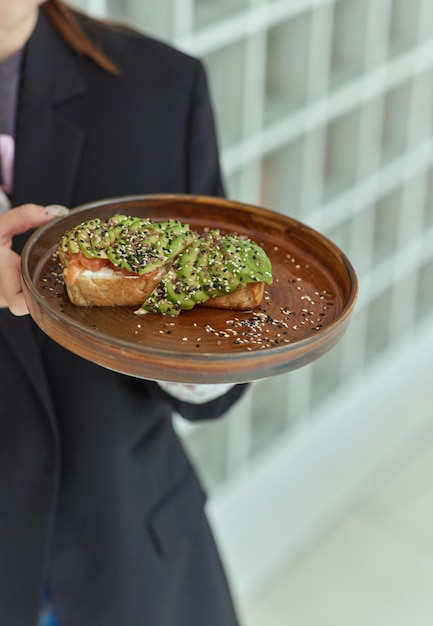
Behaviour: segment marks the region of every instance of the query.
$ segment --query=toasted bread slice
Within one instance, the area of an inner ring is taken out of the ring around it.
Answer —
[[[96,306],[140,306],[150,295],[161,279],[166,269],[160,267],[158,272],[153,272],[149,275],[137,276],[126,276],[121,273],[105,268],[96,273],[86,270],[81,273],[72,281],[68,279],[68,272],[66,267],[63,274],[65,284],[69,298],[74,305],[87,307]],[[211,298],[198,306],[205,308],[211,308],[243,311],[255,308],[262,302],[264,290],[264,282],[254,282],[237,291],[224,295]]]
[[[96,306],[140,306],[150,295],[161,279],[163,274],[163,269],[159,272],[150,276],[128,276],[105,269],[99,272],[84,271],[73,282],[69,282],[66,271],[64,277],[65,284],[69,298],[74,305],[87,307]],[[214,297],[198,305],[200,307],[243,311],[255,308],[262,302],[264,290],[264,282],[247,283],[244,288],[226,295]]]
[[[98,272],[84,271],[73,281],[69,281],[67,269],[64,273],[64,280],[68,295],[73,304],[79,306],[140,306],[149,296],[161,279],[163,274],[163,267],[157,273],[153,272],[149,275],[137,276],[126,276],[122,273],[104,269]]]
[[[256,282],[252,283],[249,283],[243,288],[226,295],[218,296],[211,298],[205,302],[197,305],[206,308],[225,309],[243,311],[254,309],[260,305],[262,301],[264,292],[264,282]]]

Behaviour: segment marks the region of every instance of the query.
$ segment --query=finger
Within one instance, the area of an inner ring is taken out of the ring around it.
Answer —
[[[24,295],[22,291],[20,291],[13,295],[10,300],[9,305],[9,309],[13,315],[18,316],[23,316],[29,314],[29,311],[25,299]]]
[[[55,217],[67,215],[68,209],[59,205],[52,205],[44,206],[33,204],[25,204],[7,211],[0,216],[0,245],[4,245],[8,244],[13,236],[19,234],[23,233],[30,229],[37,228]]]
[[[0,251],[0,263],[1,267],[0,278],[0,306],[3,308],[9,308],[14,315],[21,316],[29,313],[22,289],[20,266],[20,257],[14,251],[3,248]]]

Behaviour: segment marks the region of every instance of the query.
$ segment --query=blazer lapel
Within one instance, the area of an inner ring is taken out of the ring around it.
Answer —
[[[85,96],[85,87],[75,64],[73,54],[54,30],[45,15],[41,12],[36,28],[27,46],[23,61],[23,71],[18,106],[16,136],[13,202],[15,206],[27,202],[34,202],[43,204],[54,203],[70,206],[73,199],[73,191],[85,137],[85,133],[79,125],[70,120],[79,118]]]
[[[79,113],[86,90],[75,65],[73,55],[61,40],[44,15],[40,13],[38,23],[25,51],[18,107],[15,146],[14,191],[12,200],[14,206],[29,202],[44,204],[56,203],[70,206],[85,134],[81,128],[62,115],[62,106],[68,103]],[[19,319],[4,311],[1,317],[0,329],[23,366],[37,393],[51,414],[50,394],[43,370],[43,365],[31,326],[31,320]],[[21,249],[25,237],[17,237],[14,246],[17,250]]]

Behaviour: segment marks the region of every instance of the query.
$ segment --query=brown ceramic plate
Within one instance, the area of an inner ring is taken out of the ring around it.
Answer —
[[[30,313],[37,325],[56,342],[82,357],[112,370],[146,379],[196,383],[214,383],[250,381],[284,373],[305,365],[321,356],[336,344],[347,327],[357,296],[357,279],[349,260],[330,240],[300,222],[270,210],[213,197],[179,195],[156,195],[115,198],[81,206],[64,218],[53,221],[39,229],[28,240],[22,255],[22,268],[24,291]],[[248,312],[225,311],[200,308],[182,312],[178,318],[153,314],[137,316],[132,308],[81,308],[71,304],[63,286],[60,267],[54,253],[61,235],[76,224],[93,217],[105,218],[115,213],[163,219],[179,219],[199,231],[210,228],[246,235],[264,248],[273,264],[274,284],[266,289],[261,309]]]

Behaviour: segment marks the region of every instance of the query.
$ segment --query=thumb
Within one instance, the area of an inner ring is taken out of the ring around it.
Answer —
[[[33,204],[27,204],[11,209],[0,216],[0,245],[4,245],[8,243],[14,235],[23,233],[30,229],[36,228],[56,217],[61,217],[68,214],[68,209],[59,205],[52,205],[44,206]]]

